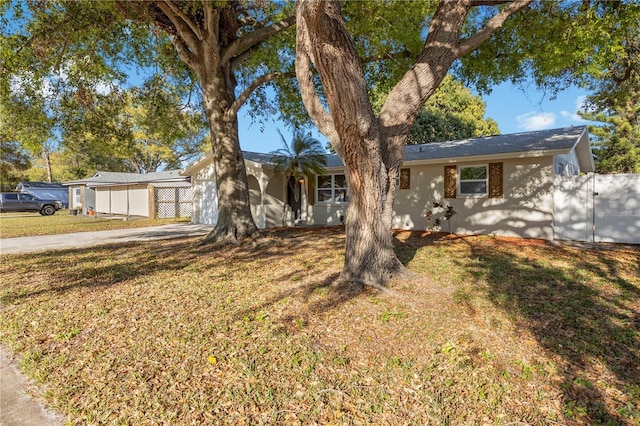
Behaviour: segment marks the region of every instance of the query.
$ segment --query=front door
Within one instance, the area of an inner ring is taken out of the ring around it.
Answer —
[[[291,208],[294,214],[294,220],[300,219],[301,215],[301,186],[297,179],[292,176],[289,180],[287,187],[287,203]]]

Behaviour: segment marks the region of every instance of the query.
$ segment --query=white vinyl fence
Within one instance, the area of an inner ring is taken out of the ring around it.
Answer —
[[[640,174],[617,174],[609,175],[590,174],[581,176],[555,176],[555,184],[554,203],[555,207],[554,218],[554,231],[556,239],[592,242],[610,242],[640,244]]]

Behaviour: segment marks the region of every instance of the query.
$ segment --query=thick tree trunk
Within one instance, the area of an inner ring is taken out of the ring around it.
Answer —
[[[218,219],[214,229],[204,238],[203,243],[212,242],[216,244],[236,243],[243,239],[252,238],[260,235],[260,234],[251,214],[249,192],[245,165],[239,142],[237,126],[237,121],[228,124],[226,132],[216,134],[212,137],[213,159],[216,180],[218,203]]]
[[[428,35],[419,59],[391,91],[381,110],[379,117],[375,117],[368,95],[366,80],[357,50],[346,28],[338,0],[297,0],[296,71],[304,104],[320,131],[327,136],[345,164],[350,196],[346,227],[346,249],[343,279],[377,286],[405,271],[393,250],[391,230],[395,184],[403,158],[405,144],[412,124],[420,108],[436,89],[455,60],[471,51],[496,31],[509,16],[526,7],[532,0],[510,2],[485,23],[484,27],[470,37],[461,38],[466,16],[473,7],[485,4],[498,4],[504,1],[478,2],[471,0],[441,1],[433,15]],[[319,73],[330,113],[326,111],[314,85],[311,63]]]
[[[235,80],[230,70],[221,67],[214,72],[202,73],[200,77],[202,83],[205,108],[211,128],[212,141],[213,162],[215,173],[218,203],[218,219],[214,228],[204,239],[202,243],[226,244],[239,242],[241,240],[255,237],[260,235],[251,213],[249,191],[245,164],[239,141],[237,114],[225,114],[233,103],[234,99]]]
[[[406,274],[406,270],[394,252],[392,233],[393,204],[395,188],[394,183],[398,168],[393,167],[390,169],[386,166],[380,153],[373,149],[368,151],[367,157],[363,158],[357,151],[350,150],[350,154],[343,157],[350,191],[349,206],[346,219],[346,245],[344,266],[342,276],[345,280],[378,287],[393,278]],[[355,143],[360,146],[380,146],[379,140],[369,141],[361,141]],[[378,139],[382,136],[376,135]],[[344,141],[349,145],[349,141]]]

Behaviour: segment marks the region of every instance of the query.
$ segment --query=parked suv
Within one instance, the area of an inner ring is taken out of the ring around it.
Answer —
[[[62,202],[59,200],[42,200],[30,194],[22,193],[0,193],[0,212],[38,212],[44,216],[53,215],[58,210],[62,208]]]

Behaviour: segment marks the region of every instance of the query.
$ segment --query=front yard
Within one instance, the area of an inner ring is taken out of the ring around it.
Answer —
[[[640,248],[628,246],[583,249],[553,246],[543,242],[486,237],[458,237],[441,234],[396,233],[398,255],[419,278],[394,284],[390,296],[373,291],[349,292],[334,285],[342,264],[344,237],[340,228],[319,230],[266,231],[267,241],[217,250],[193,246],[197,239],[131,244],[30,255],[3,255],[0,266],[2,311],[0,341],[21,356],[24,371],[46,387],[44,395],[49,405],[66,415],[71,424],[505,424],[640,424]]]
[[[85,215],[75,216],[70,215],[68,210],[62,210],[51,216],[42,216],[37,213],[0,213],[0,238],[6,238],[32,236],[64,234],[78,232],[107,230],[153,226],[181,222],[188,222],[189,218],[152,219],[138,218],[130,220],[110,219]]]

